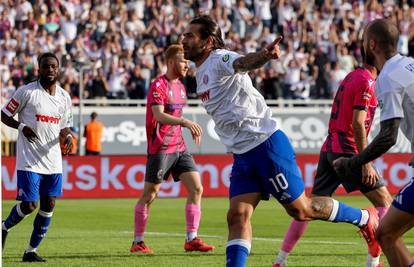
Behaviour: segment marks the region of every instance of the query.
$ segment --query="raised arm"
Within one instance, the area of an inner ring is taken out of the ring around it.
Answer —
[[[268,45],[261,51],[253,53],[250,53],[237,59],[233,63],[233,67],[236,72],[245,72],[253,70],[261,67],[267,62],[272,59],[278,59],[280,56],[280,51],[279,44],[283,37],[279,35],[272,43]]]

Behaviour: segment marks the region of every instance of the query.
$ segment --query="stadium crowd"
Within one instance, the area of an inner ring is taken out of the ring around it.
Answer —
[[[391,0],[346,1],[342,0],[323,1],[271,0],[129,0],[57,0],[2,0],[0,6],[0,66],[2,97],[7,98],[18,87],[37,77],[36,56],[47,51],[54,52],[60,58],[62,69],[60,84],[75,99],[79,97],[79,66],[86,65],[85,78],[86,88],[84,97],[94,99],[140,99],[145,98],[151,80],[165,71],[166,67],[163,55],[164,48],[173,43],[179,42],[183,31],[192,17],[208,13],[219,22],[228,48],[246,54],[260,49],[278,35],[284,35],[282,43],[283,54],[280,60],[270,62],[263,68],[251,73],[253,81],[267,99],[287,98],[302,99],[323,99],[332,97],[339,83],[360,61],[360,43],[363,25],[376,18],[389,17],[400,27],[399,53],[406,55],[414,55],[414,1],[408,0],[395,1]],[[196,98],[195,66],[191,66],[187,76],[184,80],[190,98]]]

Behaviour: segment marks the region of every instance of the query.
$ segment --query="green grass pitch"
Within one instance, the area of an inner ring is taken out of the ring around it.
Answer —
[[[199,234],[204,240],[216,246],[216,250],[211,253],[186,253],[183,249],[185,228],[184,211],[185,199],[157,199],[152,205],[147,228],[146,242],[154,251],[154,255],[139,255],[130,253],[129,250],[133,235],[133,213],[136,199],[58,200],[50,228],[38,251],[39,255],[48,259],[47,263],[29,264],[31,266],[56,266],[60,267],[71,266],[123,266],[164,266],[173,267],[198,266],[225,266],[225,248],[227,231],[226,218],[228,203],[227,198],[204,198],[202,209],[202,217]],[[338,267],[364,266],[366,251],[365,241],[356,233],[357,228],[348,224],[338,224],[323,222],[312,222],[289,258],[288,266],[297,267],[323,266]],[[274,199],[260,203],[253,216],[252,224],[254,237],[251,254],[246,265],[252,267],[270,267],[289,223],[290,219],[280,205]],[[34,217],[34,213],[10,231],[2,258],[3,267],[29,266],[21,262],[21,257],[30,237]],[[369,204],[364,197],[341,197],[340,200],[358,207],[364,207]],[[15,201],[3,201],[2,206],[3,219],[7,215]],[[411,250],[414,242],[414,231],[410,231],[405,239]]]

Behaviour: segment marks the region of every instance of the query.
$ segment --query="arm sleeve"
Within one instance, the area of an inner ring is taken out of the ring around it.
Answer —
[[[151,106],[156,105],[162,105],[166,103],[167,103],[168,97],[166,93],[166,89],[164,84],[157,80],[155,80],[155,81],[151,83],[150,89],[148,93],[147,102],[147,104]]]
[[[14,116],[21,111],[26,104],[29,97],[29,95],[28,91],[23,89],[24,88],[18,88],[14,93],[10,100],[7,103],[2,109],[3,112],[10,117]]]
[[[370,101],[373,96],[373,92],[374,93],[372,89],[369,85],[368,81],[363,81],[365,82],[360,83],[360,87],[357,90],[354,95],[353,102],[353,109],[362,110],[368,111]]]
[[[217,62],[213,62],[217,67],[219,72],[222,74],[229,76],[235,74],[235,71],[233,65],[234,61],[239,58],[243,56],[235,52],[226,50],[223,50],[223,53],[220,53],[219,57],[218,57],[214,60]]]
[[[394,118],[403,118],[404,116],[402,106],[402,90],[396,90],[394,91],[387,91],[378,96],[380,108],[381,110],[380,117],[380,121],[383,121]]]
[[[387,79],[382,79],[380,82],[382,83],[376,89],[377,93],[378,103],[381,111],[380,116],[380,121],[383,121],[394,118],[404,118],[404,113],[402,107],[402,96],[404,91],[402,86],[394,81]]]
[[[71,127],[73,127],[73,120],[72,105],[70,97],[71,96],[65,95],[66,103],[63,119],[62,120],[60,126],[61,129]]]

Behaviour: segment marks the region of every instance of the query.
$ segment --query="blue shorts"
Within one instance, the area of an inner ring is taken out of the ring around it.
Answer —
[[[264,199],[268,200],[271,193],[281,204],[289,204],[300,196],[304,191],[304,185],[301,174],[296,162],[294,151],[286,135],[280,129],[264,142],[258,146],[247,152],[242,154],[234,154],[234,161],[230,181],[230,198],[243,194],[257,192],[261,192]]]
[[[22,201],[35,202],[39,200],[39,195],[43,197],[46,196],[52,196],[57,197],[62,195],[62,173],[46,175],[28,171],[17,170],[17,195],[16,199]]]
[[[409,183],[404,186],[395,197],[395,198],[392,204],[394,207],[398,209],[409,213],[414,214],[414,176]]]

